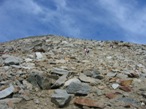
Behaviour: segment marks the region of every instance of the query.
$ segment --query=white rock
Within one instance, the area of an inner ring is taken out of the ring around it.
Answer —
[[[91,61],[87,60],[84,60],[81,62],[85,63],[89,63]]]
[[[25,62],[31,62],[33,60],[29,58],[27,58],[26,57]]]
[[[66,60],[62,59],[60,60],[56,60],[56,63],[63,63],[61,64],[66,63]]]
[[[107,59],[112,59],[112,56],[107,56]]]
[[[36,59],[42,59],[43,57],[42,53],[38,52],[34,53],[36,54]]]
[[[112,87],[113,89],[117,89],[119,86],[119,84],[115,83],[113,85],[112,83]]]

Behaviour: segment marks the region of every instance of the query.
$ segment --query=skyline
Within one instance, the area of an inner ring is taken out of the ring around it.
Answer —
[[[0,11],[0,42],[10,41],[15,39],[22,38],[30,36],[35,36],[51,34],[56,35],[83,39],[104,40],[114,40],[130,42],[142,44],[146,44],[146,14],[145,16],[146,10],[146,0],[129,0],[131,1],[123,0],[84,0],[47,0],[49,1],[41,0],[14,0],[16,1],[8,0],[0,0],[0,6],[1,10]]]

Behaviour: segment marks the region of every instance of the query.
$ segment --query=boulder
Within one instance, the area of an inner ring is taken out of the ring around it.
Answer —
[[[53,88],[59,87],[64,84],[67,79],[67,77],[66,79],[67,75],[64,75],[62,76],[50,87]]]
[[[76,94],[79,95],[77,94],[81,95],[85,95],[89,94],[90,90],[91,90],[90,86],[86,83],[77,83],[74,82],[70,83],[70,84],[67,88],[67,90],[66,88],[67,93],[72,94]]]
[[[30,74],[27,80],[29,82],[33,85],[40,88],[41,89],[45,89],[43,90],[47,89],[50,89],[52,84],[53,84],[53,79],[46,75],[40,74]]]
[[[66,90],[57,89],[56,91],[55,89],[55,91],[51,98],[51,101],[55,104],[60,107],[63,107],[69,103],[71,99],[71,97],[66,91]]]
[[[0,99],[4,98],[8,96],[14,92],[14,88],[12,84],[9,85],[11,86],[1,91],[0,92]]]
[[[73,79],[68,79],[70,80],[66,81],[64,86],[69,86],[72,82],[77,83],[81,83],[81,81],[80,80],[76,78],[71,78]]]

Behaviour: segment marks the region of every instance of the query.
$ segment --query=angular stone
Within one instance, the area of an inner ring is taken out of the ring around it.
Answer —
[[[60,75],[68,75],[69,73],[69,71],[67,70],[62,69],[58,68],[54,68],[51,72],[52,73]]]
[[[0,99],[4,98],[8,96],[14,92],[14,88],[12,84],[9,85],[11,86],[1,91],[0,92]]]
[[[92,77],[98,79],[103,79],[104,78],[100,73],[99,71],[95,69],[96,70],[92,71]]]
[[[10,102],[10,101],[14,103],[18,103],[22,101],[22,98],[8,98],[0,100],[0,105],[2,103],[6,103]]]
[[[67,79],[67,77],[66,79],[67,75],[64,75],[60,77],[51,87],[51,88],[55,88],[60,86],[64,84]]]
[[[109,73],[108,72],[106,76],[111,77],[115,77],[116,75],[116,73],[110,72]]]
[[[140,94],[145,98],[146,98],[146,92],[144,93]]]
[[[0,103],[0,109],[8,109],[8,105],[5,103]]]
[[[122,79],[126,79],[128,76],[125,74],[120,73],[115,76]]]
[[[104,92],[102,90],[98,89],[97,89],[96,93],[98,96],[103,95]]]
[[[122,80],[120,83],[120,85],[124,86],[128,86],[131,85],[133,80]]]
[[[46,75],[38,74],[30,74],[27,80],[29,82],[33,85],[40,88],[41,89],[50,89],[52,84],[52,79]]]
[[[87,98],[81,98],[77,97],[79,98],[75,98],[74,103],[78,105],[91,107],[100,108],[100,109],[104,108],[104,104],[102,103],[98,103],[97,101]]]
[[[127,92],[131,92],[132,89],[130,87],[126,86],[120,86],[119,88],[124,91]]]
[[[32,90],[32,86],[33,88],[32,84],[31,84],[25,80],[21,81],[23,82],[23,84],[27,89]]]
[[[80,85],[81,81],[80,80],[76,78],[71,78],[73,79],[68,79],[70,80],[66,81],[64,86],[68,86],[69,85],[73,82],[75,83],[79,83]]]
[[[113,85],[112,83],[112,88],[115,89],[117,89],[120,85],[116,83],[114,83]]]
[[[35,55],[36,55],[36,59],[38,59],[38,60],[43,58],[43,57],[42,53],[38,52],[36,52]]]
[[[117,101],[123,101],[124,103],[132,105],[138,107],[140,106],[140,102],[139,102],[136,100],[132,98],[126,97],[121,98],[117,99]]]
[[[67,93],[71,94],[75,94],[86,95],[90,92],[91,89],[89,85],[85,83],[75,83],[74,82],[70,83],[70,84],[67,88],[67,90],[66,88]]]
[[[84,82],[91,83],[96,83],[98,81],[96,79],[89,77],[88,77],[82,73],[81,73],[79,77],[80,80]]]
[[[34,103],[37,104],[41,103],[40,102],[38,99],[34,99]]]
[[[61,63],[62,64],[66,63],[66,60],[62,59],[60,60],[56,60],[57,65],[58,64]]]
[[[1,67],[3,63],[3,59],[1,58],[0,58],[0,65]]]
[[[27,58],[26,57],[25,62],[31,62],[33,60],[29,58]]]
[[[22,59],[18,57],[11,56],[7,56],[5,60],[4,59],[4,64],[7,65],[20,65],[18,64],[22,63]]]
[[[51,100],[53,103],[60,107],[63,107],[69,103],[71,99],[71,96],[64,90],[59,89],[55,90],[55,91],[53,95],[52,94]]]
[[[127,77],[134,78],[139,78],[139,75],[135,73],[131,73],[127,75],[129,76]]]
[[[118,92],[114,92],[116,93],[109,93],[105,95],[107,98],[111,99],[115,98],[118,94],[122,94]]]

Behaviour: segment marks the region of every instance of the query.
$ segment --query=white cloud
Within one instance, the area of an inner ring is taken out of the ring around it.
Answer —
[[[136,2],[137,1],[133,0],[129,3],[125,2],[123,2],[120,0],[100,0],[100,3],[105,10],[112,15],[110,16],[114,22],[118,24],[119,26],[125,30],[125,35],[128,41],[137,42],[138,40],[136,39],[141,38],[143,39],[146,38],[146,33],[145,35],[146,27],[146,15],[143,13],[146,13],[146,8],[142,9],[138,9],[136,6]]]
[[[42,21],[47,23],[48,22],[54,25],[59,27],[59,31],[64,34],[68,36],[74,36],[79,37],[81,35],[81,31],[79,27],[78,29],[77,23],[73,17],[72,16],[72,9],[67,6],[66,0],[54,0],[55,4],[57,8],[56,10],[52,10],[48,8],[45,8],[43,14],[44,12],[44,17],[41,18]]]
[[[146,13],[146,9],[145,7],[141,8],[137,8],[137,0],[129,0],[131,1],[123,0],[92,0],[84,2],[83,0],[79,1],[75,0],[76,1],[72,2],[68,0],[49,0],[45,2],[49,4],[49,6],[53,5],[55,7],[51,8],[47,7],[47,5],[44,6],[45,1],[41,4],[38,3],[41,3],[35,0],[16,0],[18,1],[7,0],[1,5],[0,16],[0,23],[5,26],[5,28],[1,26],[0,27],[1,31],[0,35],[5,36],[9,35],[10,36],[9,34],[21,34],[22,36],[25,34],[27,35],[31,33],[32,35],[32,32],[30,32],[31,28],[35,28],[36,26],[36,30],[38,29],[42,32],[49,33],[50,31],[56,33],[60,35],[71,36],[83,38],[84,36],[87,37],[92,35],[96,36],[100,31],[102,33],[101,37],[105,34],[109,37],[108,39],[112,38],[110,32],[112,33],[113,31],[118,33],[119,34],[121,33],[122,35],[116,39],[125,39],[122,37],[125,37],[127,41],[136,42],[140,43],[146,36],[145,34],[146,28],[146,15],[143,13]],[[21,15],[24,17],[22,21],[21,19]],[[44,29],[42,25],[44,25],[46,30],[42,30]],[[103,29],[100,29],[100,26],[103,26]],[[40,32],[38,32],[37,30],[35,34]],[[39,28],[40,24],[42,27]],[[108,33],[109,31],[109,36],[107,35]],[[8,30],[8,32],[5,31]],[[23,21],[25,22],[20,22]],[[120,32],[123,31],[122,33]],[[105,39],[107,38],[102,38]]]

